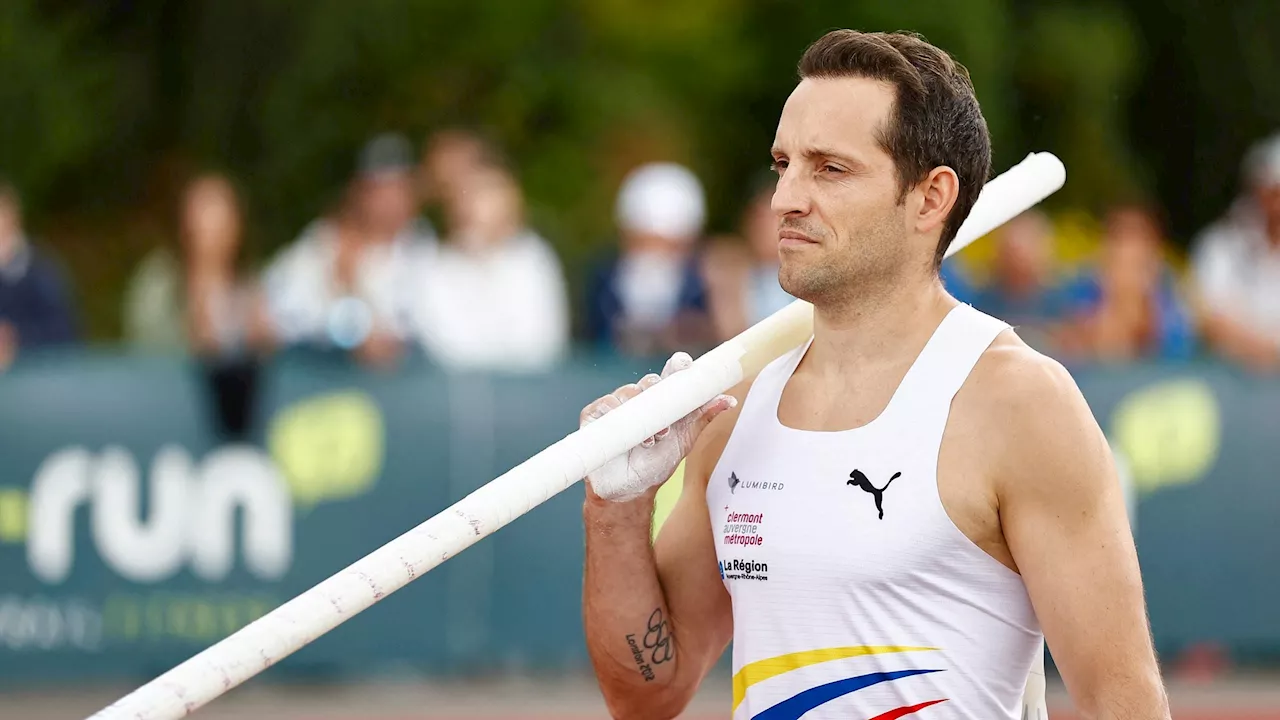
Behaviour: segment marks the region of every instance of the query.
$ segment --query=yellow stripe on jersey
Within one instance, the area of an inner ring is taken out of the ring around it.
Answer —
[[[735,711],[744,699],[748,688],[758,683],[791,671],[812,665],[835,660],[868,655],[924,651],[934,651],[939,648],[927,647],[897,646],[847,646],[796,652],[778,656],[750,663],[741,668],[733,677],[733,710]]]

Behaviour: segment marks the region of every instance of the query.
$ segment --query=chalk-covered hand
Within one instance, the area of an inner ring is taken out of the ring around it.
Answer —
[[[681,461],[690,451],[701,432],[718,414],[737,405],[736,397],[720,395],[625,453],[614,458],[585,478],[591,491],[603,499],[620,502],[635,500],[669,479]],[[588,405],[580,414],[580,424],[584,427],[675,373],[689,368],[693,361],[687,353],[674,354],[667,362],[661,375],[648,374],[637,383],[626,385]]]

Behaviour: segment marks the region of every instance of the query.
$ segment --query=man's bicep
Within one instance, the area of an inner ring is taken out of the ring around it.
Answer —
[[[1008,424],[1007,466],[1002,468],[1001,519],[1007,543],[1024,580],[1054,659],[1077,703],[1091,704],[1110,692],[1109,683],[1158,682],[1138,564],[1124,498],[1108,444],[1070,376],[1059,367],[1048,372],[1015,411],[1016,421]]]

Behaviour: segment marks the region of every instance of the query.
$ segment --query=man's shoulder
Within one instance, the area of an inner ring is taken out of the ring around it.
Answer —
[[[965,410],[966,419],[1006,432],[1019,428],[1027,432],[1037,432],[1049,429],[1065,415],[1075,415],[1087,407],[1075,379],[1062,363],[1028,345],[1011,329],[1003,332],[981,356],[956,398],[957,405]]]
[[[1005,402],[1016,402],[1028,396],[1051,396],[1074,387],[1074,380],[1065,366],[1057,360],[1033,348],[1020,338],[1015,329],[1009,329],[1000,334],[978,360],[971,375],[971,380],[986,386],[984,395]]]
[[[1011,330],[1003,332],[981,357],[956,398],[954,410],[958,421],[968,424],[990,458],[997,473],[1022,476],[1027,468],[1041,463],[1062,461],[1096,446],[1101,432],[1087,402],[1070,372],[1062,363],[1030,347]]]

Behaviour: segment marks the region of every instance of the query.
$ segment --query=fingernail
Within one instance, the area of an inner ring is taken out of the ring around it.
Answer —
[[[727,396],[727,409],[733,409],[738,405],[738,401],[736,397],[732,396]]]

